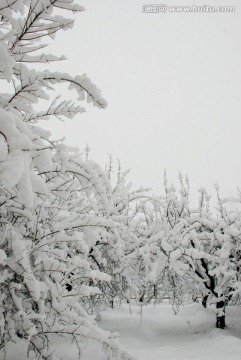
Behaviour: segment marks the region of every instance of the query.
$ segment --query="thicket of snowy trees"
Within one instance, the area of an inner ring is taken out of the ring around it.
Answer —
[[[50,133],[39,126],[38,120],[59,117],[70,118],[83,111],[82,105],[85,100],[100,108],[105,108],[106,102],[98,89],[86,75],[73,77],[64,73],[35,70],[34,63],[47,63],[63,59],[42,52],[45,37],[53,38],[57,31],[70,29],[74,21],[65,17],[66,13],[82,11],[82,7],[69,0],[2,0],[0,4],[0,79],[1,83],[0,106],[0,292],[0,347],[4,349],[9,342],[25,338],[30,352],[43,359],[55,359],[51,338],[55,334],[73,339],[81,354],[82,345],[89,341],[99,341],[110,359],[131,359],[112,334],[104,331],[98,327],[92,315],[99,316],[100,305],[104,303],[114,306],[114,302],[134,299],[143,305],[154,299],[161,301],[163,297],[167,297],[178,306],[185,296],[202,297],[204,305],[209,302],[217,304],[217,327],[223,328],[225,324],[225,307],[228,301],[239,301],[240,291],[241,239],[241,213],[228,213],[218,194],[218,208],[214,215],[209,209],[209,197],[205,190],[200,190],[200,203],[197,210],[189,209],[189,183],[180,176],[180,192],[169,186],[165,175],[165,195],[157,197],[151,196],[145,188],[133,191],[126,181],[127,174],[119,167],[116,181],[112,180],[112,161],[103,169],[97,164],[60,141],[50,141]],[[65,83],[78,94],[78,103],[63,100],[58,96],[49,95],[58,83]],[[42,98],[47,107],[38,112],[35,106]],[[9,92],[3,92],[7,83]]]
[[[217,316],[216,324],[217,328],[225,328],[225,306],[229,303],[240,303],[241,257],[241,214],[239,210],[229,211],[224,206],[225,202],[220,199],[218,186],[216,186],[218,204],[213,214],[209,207],[210,196],[204,189],[200,189],[200,201],[197,209],[190,209],[188,203],[189,185],[188,178],[185,184],[180,174],[180,194],[177,193],[173,186],[168,186],[166,176],[164,180],[166,195],[153,203],[153,207],[156,211],[151,214],[144,223],[145,235],[144,245],[141,249],[142,264],[142,271],[145,275],[139,278],[145,280],[144,293],[142,297],[148,301],[158,296],[167,296],[172,299],[173,303],[177,306],[183,303],[185,296],[189,296],[193,300],[201,297],[203,305],[215,304]]]

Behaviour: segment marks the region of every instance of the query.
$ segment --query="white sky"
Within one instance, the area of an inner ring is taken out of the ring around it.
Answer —
[[[107,162],[107,154],[112,153],[113,159],[119,158],[124,168],[132,167],[129,179],[135,187],[141,185],[153,188],[156,193],[160,193],[162,186],[163,170],[166,169],[171,182],[177,183],[178,170],[189,177],[194,192],[202,185],[212,192],[214,182],[218,181],[223,196],[236,195],[236,186],[241,186],[241,168],[240,164],[241,136],[240,107],[241,87],[241,47],[240,43],[241,25],[241,7],[237,1],[195,1],[195,5],[236,5],[236,13],[172,13],[146,14],[142,12],[142,5],[154,2],[135,0],[84,0],[80,2],[87,10],[77,15],[74,29],[57,35],[53,48],[56,53],[65,55],[70,59],[57,67],[73,75],[86,73],[101,90],[109,105],[106,111],[87,106],[87,112],[63,123],[54,123],[53,130],[56,136],[66,135],[68,144],[84,149],[86,142],[91,147],[91,157],[103,165]],[[193,5],[192,1],[164,1],[169,5]]]

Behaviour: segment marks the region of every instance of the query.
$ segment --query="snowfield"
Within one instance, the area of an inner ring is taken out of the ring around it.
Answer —
[[[227,329],[221,330],[215,328],[215,313],[211,310],[206,310],[199,304],[192,304],[181,307],[179,312],[176,316],[170,304],[162,304],[160,305],[143,307],[142,322],[140,318],[140,307],[132,306],[131,310],[132,314],[129,313],[129,307],[126,305],[118,309],[105,311],[103,315],[103,319],[100,324],[104,328],[113,331],[118,331],[121,335],[120,340],[123,345],[134,355],[140,360],[185,360],[189,359],[202,360],[236,360],[240,359],[241,353],[241,308],[237,307],[227,307]]]
[[[107,309],[102,314],[102,320],[98,323],[103,329],[120,333],[120,342],[125,348],[139,360],[186,360],[190,359],[201,360],[239,360],[241,352],[241,307],[227,307],[227,328],[224,330],[215,329],[215,313],[211,310],[206,310],[199,304],[192,304],[181,307],[179,313],[175,315],[171,305],[164,303],[156,306],[150,305],[143,307],[141,318],[139,306],[134,306],[122,305],[113,309]],[[78,360],[78,351],[76,345],[67,341],[62,338],[55,339],[58,350],[56,354],[59,360]],[[81,346],[81,360],[109,360],[107,356],[102,353],[100,345],[91,342]],[[26,349],[22,341],[17,346],[13,344],[9,348],[6,360],[26,360],[24,353]],[[4,359],[3,353],[0,353],[0,360]],[[33,356],[28,359],[35,359]]]

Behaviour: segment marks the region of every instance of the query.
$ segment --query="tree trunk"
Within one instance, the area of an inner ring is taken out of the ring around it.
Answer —
[[[223,329],[225,328],[225,302],[223,301],[221,301],[216,304],[217,313],[216,318],[216,328]]]
[[[204,307],[205,309],[207,306],[208,295],[207,295],[203,297],[202,300],[202,304]]]
[[[143,292],[139,297],[139,302],[144,302],[144,300],[145,292]]]

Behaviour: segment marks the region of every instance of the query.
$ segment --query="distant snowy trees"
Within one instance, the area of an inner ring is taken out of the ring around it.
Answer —
[[[218,188],[216,186],[218,203],[215,214],[210,211],[209,206],[210,197],[204,189],[200,189],[200,200],[198,209],[190,209],[188,203],[189,184],[184,185],[182,176],[180,176],[181,189],[179,197],[173,186],[168,187],[166,177],[164,182],[166,196],[155,201],[153,205],[152,216],[145,221],[146,235],[149,230],[146,242],[140,251],[140,263],[143,264],[141,273],[139,277],[145,284],[141,300],[145,302],[167,296],[177,305],[183,302],[183,298],[188,296],[194,299],[201,296],[203,300],[203,305],[212,304],[216,306],[217,319],[215,324],[219,328],[225,328],[225,308],[229,301],[240,296],[240,285],[241,275],[240,268],[241,260],[240,256],[241,244],[241,218],[239,212],[228,212],[220,198]]]

